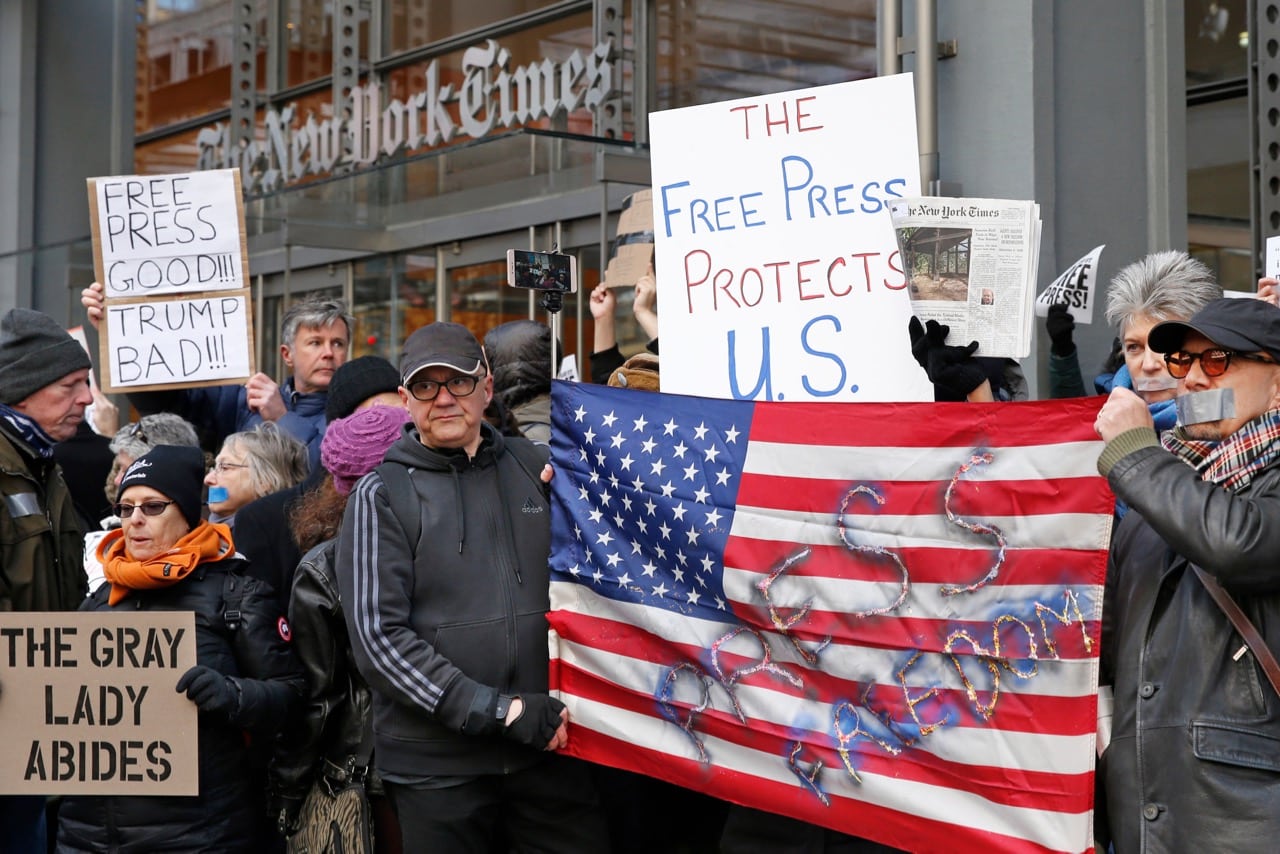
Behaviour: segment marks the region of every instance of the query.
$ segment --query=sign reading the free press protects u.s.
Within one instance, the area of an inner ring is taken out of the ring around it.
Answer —
[[[650,117],[653,211],[662,363],[661,391],[723,398],[853,401],[933,400],[932,389],[911,356],[907,283],[887,208],[891,199],[919,195],[920,175],[912,78],[909,73],[653,113]]]
[[[183,673],[195,664],[196,638],[192,611],[135,613],[37,612],[0,614],[0,761],[0,794],[198,795],[197,707],[174,687]]]

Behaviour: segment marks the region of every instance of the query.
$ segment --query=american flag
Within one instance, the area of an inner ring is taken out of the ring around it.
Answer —
[[[569,753],[596,762],[637,771],[726,799],[910,850],[1092,851],[1092,810],[1101,601],[1114,498],[1095,468],[1100,445],[1090,428],[1102,400],[982,404],[823,404],[714,400],[558,382],[553,389],[553,529],[551,599],[551,682],[572,713]]]

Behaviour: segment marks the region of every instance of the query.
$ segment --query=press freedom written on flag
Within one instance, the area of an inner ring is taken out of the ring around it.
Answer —
[[[591,761],[638,771],[736,802],[910,850],[1091,851],[1098,649],[1104,575],[1114,499],[1095,467],[1101,446],[1091,427],[1102,399],[996,404],[842,404],[723,401],[558,382],[553,386],[553,528],[551,602],[551,682],[573,714],[569,752]]]

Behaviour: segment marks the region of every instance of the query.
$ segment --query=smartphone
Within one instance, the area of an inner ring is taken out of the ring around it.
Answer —
[[[510,286],[565,293],[574,293],[577,289],[576,255],[512,249],[507,251],[507,279]]]

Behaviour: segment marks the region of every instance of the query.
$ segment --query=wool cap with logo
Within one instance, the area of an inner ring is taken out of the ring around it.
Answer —
[[[424,369],[435,366],[445,366],[466,374],[478,376],[486,369],[485,355],[479,342],[466,326],[449,322],[433,322],[414,331],[405,342],[400,362],[400,368],[403,385],[408,386],[415,375]]]
[[[201,523],[201,497],[205,472],[203,452],[198,447],[167,445],[159,445],[129,465],[122,478],[119,489],[120,500],[125,501],[128,488],[135,486],[146,486],[164,495],[176,503],[190,527],[194,528]]]

